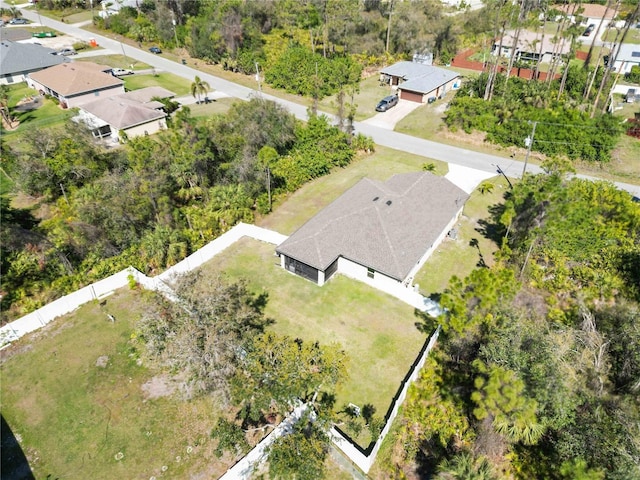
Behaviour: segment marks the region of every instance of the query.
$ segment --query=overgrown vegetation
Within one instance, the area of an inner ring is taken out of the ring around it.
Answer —
[[[122,149],[104,150],[93,142],[89,133],[72,122],[63,129],[32,131],[25,135],[19,148],[3,145],[3,166],[14,182],[17,190],[39,199],[40,206],[48,205],[49,213],[35,226],[25,229],[9,202],[3,202],[2,244],[4,273],[2,307],[4,319],[11,318],[43,305],[54,298],[130,265],[151,274],[161,271],[185,257],[240,221],[251,222],[256,211],[270,211],[269,192],[273,198],[295,190],[308,180],[327,173],[336,166],[345,166],[354,158],[357,148],[372,148],[370,142],[362,137],[354,139],[329,123],[325,117],[315,117],[305,126],[273,102],[254,99],[233,106],[227,114],[206,118],[192,118],[187,107],[175,113],[170,129],[152,137],[133,138]]]
[[[456,472],[473,471],[484,478],[617,479],[639,478],[640,472],[639,413],[637,399],[640,368],[639,292],[640,252],[640,208],[629,195],[606,183],[564,178],[560,169],[550,170],[548,175],[528,176],[505,195],[505,204],[494,209],[495,236],[505,238],[498,263],[491,268],[479,268],[464,280],[453,278],[440,303],[448,309],[438,346],[411,392],[388,468],[392,470],[440,471],[438,478],[455,478]],[[433,328],[434,320],[424,317],[425,328]]]

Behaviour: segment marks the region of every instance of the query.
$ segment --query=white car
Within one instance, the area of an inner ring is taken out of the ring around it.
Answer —
[[[64,56],[76,55],[77,53],[74,49],[70,48],[65,48],[60,50],[55,54],[59,55]]]
[[[132,75],[134,72],[132,70],[119,68],[113,68],[110,73],[114,76],[119,76]]]

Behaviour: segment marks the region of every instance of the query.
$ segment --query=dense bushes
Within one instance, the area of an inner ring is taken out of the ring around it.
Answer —
[[[547,89],[543,83],[514,78],[509,79],[508,87],[502,78],[497,84],[494,99],[490,101],[482,100],[487,75],[483,74],[466,85],[451,102],[445,120],[448,127],[452,129],[463,129],[466,133],[476,129],[487,133],[487,140],[501,145],[525,147],[525,139],[531,135],[533,122],[537,123],[532,149],[551,156],[562,156],[589,161],[608,162],[611,158],[611,152],[622,130],[621,120],[609,115],[597,115],[593,118],[586,112],[575,106],[577,102],[573,97],[580,89],[579,83],[573,76],[569,76],[565,97],[559,101],[554,99],[557,91]]]
[[[343,86],[358,83],[363,68],[348,56],[339,55],[328,58],[312,52],[309,48],[299,45],[291,45],[267,71],[264,79],[274,87],[283,89],[288,92],[321,99],[337,92]]]

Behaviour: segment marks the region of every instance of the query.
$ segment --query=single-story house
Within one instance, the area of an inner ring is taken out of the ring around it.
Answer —
[[[460,215],[469,195],[445,178],[426,172],[411,173],[395,175],[385,182],[364,178],[312,218],[276,248],[282,267],[321,286],[338,272],[350,277],[384,289],[410,285],[416,273],[452,228]]]
[[[460,76],[457,72],[421,63],[405,61],[401,61],[381,70],[381,81],[397,87],[400,99],[422,103],[426,103],[430,97],[441,98],[448,91],[452,89],[456,89],[460,87]]]
[[[58,65],[27,75],[27,81],[28,85],[44,94],[50,95],[58,99],[62,108],[72,108],[97,99],[125,93],[123,80],[110,74],[111,67],[90,62],[72,62]]]
[[[594,4],[579,4],[576,9],[575,4],[566,3],[568,4],[554,5],[553,8],[561,12],[565,15],[568,15],[569,19],[572,23],[580,23],[586,26],[592,24],[597,27],[601,24],[604,17],[605,24],[601,26],[601,32],[609,24],[613,22],[612,26],[620,28],[624,25],[624,21],[620,20],[614,21],[615,8],[607,8],[606,5]]]
[[[134,8],[138,11],[142,0],[120,0],[116,1],[110,0],[103,0],[99,2],[101,6],[101,8],[98,13],[101,18],[105,18],[114,15],[118,14],[123,7],[127,7]]]
[[[506,31],[502,41],[501,56],[508,58],[515,54],[515,60],[525,60],[537,62],[550,63],[555,56],[567,55],[570,51],[571,46],[570,41],[564,41],[560,40],[558,44],[554,42],[554,36],[548,34],[543,37],[541,33],[522,30],[519,35],[517,43],[514,49],[515,37],[515,31]],[[500,48],[500,38],[497,38],[492,48],[492,54],[497,55]]]
[[[3,40],[0,44],[0,84],[11,84],[25,81],[28,74],[40,71],[46,68],[64,63],[69,60],[66,57],[54,55],[55,50],[38,45],[26,43],[21,43],[8,40]]]
[[[147,87],[142,89],[103,98],[79,106],[79,113],[73,120],[83,123],[89,127],[96,138],[110,137],[115,142],[122,141],[125,134],[128,138],[153,134],[166,127],[166,113],[162,110],[163,104],[153,98],[171,98],[176,95],[172,92],[161,87]]]
[[[623,74],[630,73],[632,66],[640,66],[640,45],[624,43],[620,45],[613,67],[614,70]]]

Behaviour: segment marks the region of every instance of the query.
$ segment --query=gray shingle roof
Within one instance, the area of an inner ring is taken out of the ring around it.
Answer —
[[[420,93],[428,93],[456,78],[460,76],[456,72],[429,65],[406,61],[402,61],[394,64],[381,70],[382,74],[404,78],[405,82],[400,84],[398,88],[403,90],[407,90]]]
[[[428,172],[396,175],[384,182],[368,179],[363,179],[311,219],[277,247],[276,251],[298,260],[320,270],[325,270],[340,256],[402,281],[427,250],[433,244],[467,199],[468,195],[443,177],[436,176]]]
[[[54,50],[39,45],[18,43],[8,40],[3,40],[0,44],[0,76],[11,75],[34,71],[57,65],[64,63],[67,59],[63,57],[51,54]]]

